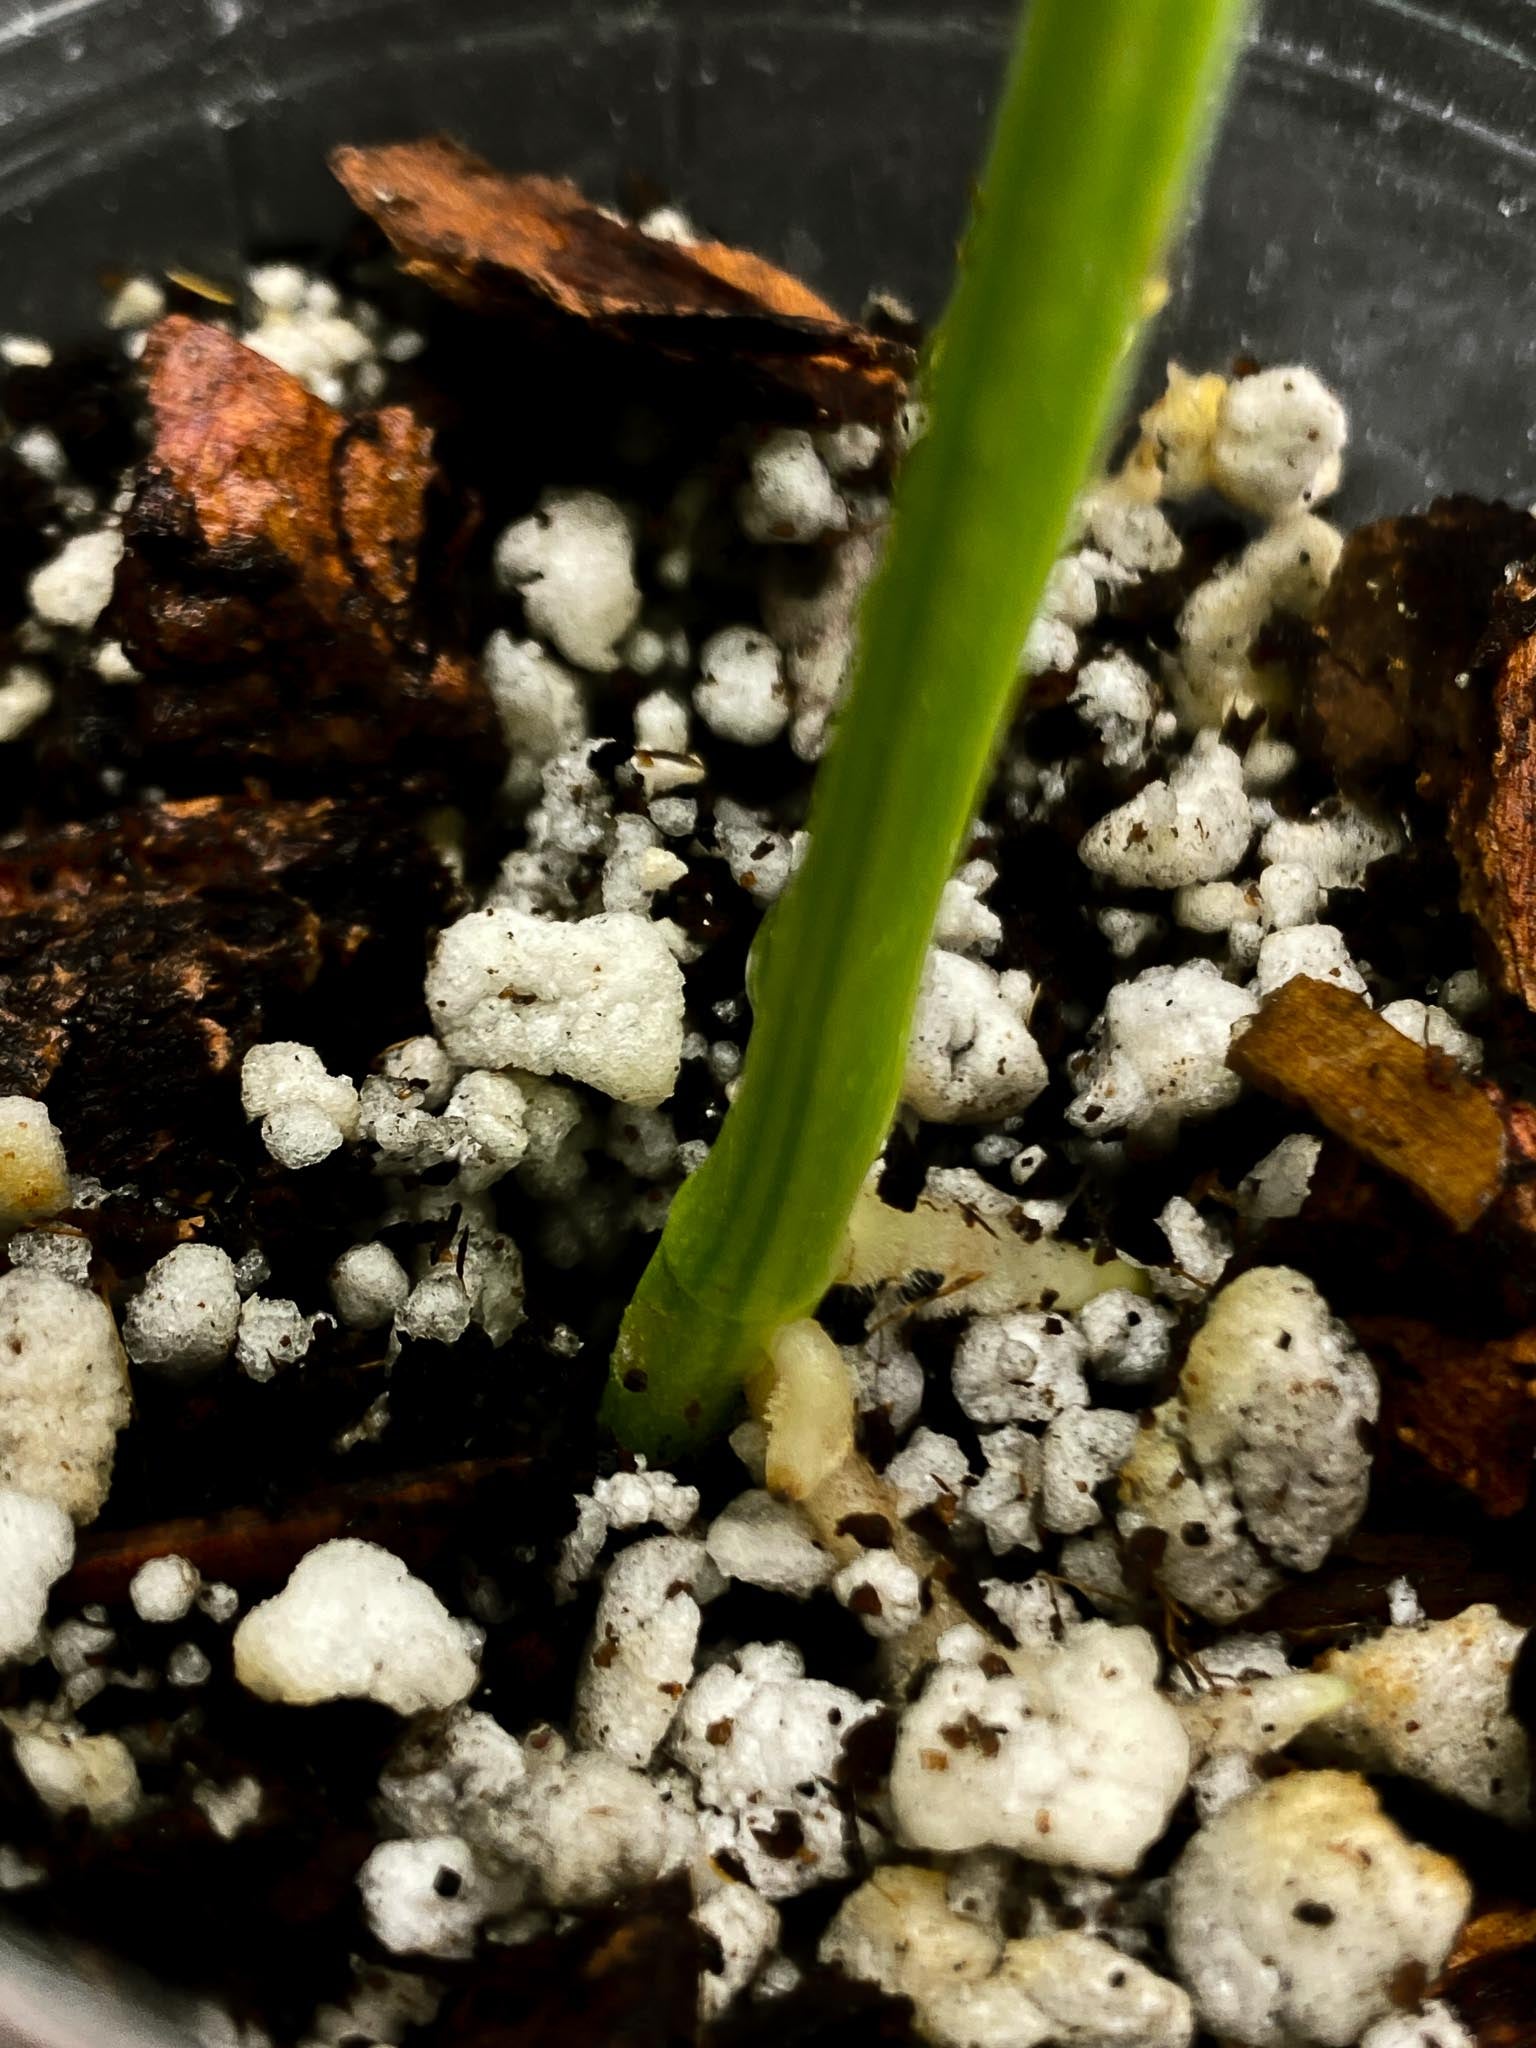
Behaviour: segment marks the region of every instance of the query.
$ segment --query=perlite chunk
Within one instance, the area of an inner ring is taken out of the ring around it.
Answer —
[[[480,1675],[464,1626],[452,1618],[434,1593],[385,1548],[361,1539],[343,1538],[321,1544],[303,1558],[280,1593],[254,1607],[241,1622],[233,1640],[236,1679],[260,1698],[298,1706],[338,1698],[371,1698],[404,1714],[449,1707],[471,1693]]]
[[[78,1524],[90,1523],[100,1511],[108,1494],[117,1434],[131,1416],[127,1367],[112,1316],[97,1295],[43,1270],[22,1267],[0,1277],[0,1484],[59,1506]]]
[[[834,1573],[833,1560],[817,1541],[811,1519],[796,1502],[776,1499],[764,1490],[752,1490],[734,1498],[710,1526],[705,1541],[711,1562],[726,1578],[803,1600],[829,1583]]]
[[[740,745],[757,746],[772,742],[783,730],[790,716],[789,693],[783,678],[781,654],[775,642],[760,630],[746,626],[730,626],[712,635],[699,652],[700,681],[693,693],[693,704],[708,728],[722,738]]]
[[[1443,1794],[1516,1825],[1530,1818],[1531,1764],[1527,1732],[1510,1711],[1510,1680],[1526,1631],[1503,1618],[1493,1606],[1479,1603],[1446,1620],[1392,1629],[1351,1649],[1329,1652],[1318,1667],[1349,1687],[1346,1703],[1315,1731],[1317,1753],[1329,1759],[1418,1779]]]
[[[512,802],[530,802],[539,795],[543,767],[550,760],[581,745],[589,737],[581,680],[534,639],[516,639],[500,628],[488,639],[482,659],[482,670],[508,750],[508,764],[502,794]]]
[[[1085,865],[1123,887],[1171,889],[1230,875],[1242,859],[1252,834],[1252,816],[1238,756],[1210,734],[1200,734],[1191,752],[1171,770],[1167,781],[1151,782],[1129,801],[1107,814],[1083,836],[1078,852]]]
[[[804,543],[847,525],[846,509],[808,431],[786,427],[767,434],[753,450],[749,459],[749,478],[737,494],[737,509],[742,528],[749,538],[763,544]]]
[[[74,1726],[44,1723],[17,1729],[13,1738],[16,1765],[44,1807],[60,1815],[82,1807],[92,1825],[112,1828],[131,1818],[140,1803],[141,1787],[133,1757],[118,1736],[107,1734],[88,1736]]]
[[[1212,1619],[1229,1621],[1251,1610],[1278,1584],[1283,1570],[1314,1571],[1364,1512],[1371,1453],[1364,1432],[1379,1410],[1379,1392],[1373,1368],[1308,1279],[1288,1267],[1252,1268],[1213,1297],[1204,1323],[1192,1342],[1175,1397],[1155,1410],[1121,1472],[1118,1522],[1123,1536],[1151,1527],[1167,1537],[1157,1572],[1166,1593]]]
[[[1182,1990],[1109,1944],[1086,1934],[1066,1931],[1004,1942],[993,1929],[950,1908],[944,1874],[904,1864],[882,1867],[843,1903],[823,1938],[819,1957],[855,1979],[876,1984],[889,1995],[912,2000],[918,2031],[937,2048],[1135,2048],[1185,2048],[1194,2030],[1189,2000]]]
[[[1061,1313],[1018,1310],[1005,1315],[974,1317],[957,1347],[952,1374],[954,1393],[961,1407],[973,1421],[986,1426],[1017,1422],[1040,1425],[1050,1423],[1068,1408],[1086,1406],[1089,1398],[1083,1367],[1088,1347],[1071,1318]]]
[[[425,995],[436,1030],[447,1050],[461,1065],[494,1069],[521,1068],[541,1077],[559,1073],[627,1102],[653,1108],[668,1098],[675,1084],[682,1057],[684,1005],[682,973],[659,927],[630,912],[603,913],[576,923],[557,922],[494,906],[469,915],[445,929],[428,970]]]
[[[1413,1844],[1381,1813],[1376,1794],[1361,1777],[1337,1772],[1303,1772],[1269,1782],[1223,1810],[1197,1833],[1174,1868],[1167,1929],[1173,1957],[1204,2025],[1215,2037],[1250,2048],[1349,2048],[1371,2022],[1386,2017],[1400,2002],[1403,1983],[1432,1978],[1446,1958],[1470,1901],[1470,1885],[1454,1861]]]
[[[504,530],[496,545],[493,568],[501,588],[520,591],[529,625],[579,668],[606,674],[619,666],[618,645],[640,615],[641,595],[634,573],[634,539],[629,517],[615,501],[594,490],[545,490],[534,513]]]
[[[1127,1129],[1159,1142],[1172,1136],[1185,1118],[1208,1116],[1236,1101],[1242,1085],[1225,1061],[1234,1024],[1256,1013],[1259,999],[1252,991],[1227,983],[1214,963],[1199,959],[1181,966],[1155,966],[1111,989],[1087,1059],[1073,1080],[1079,1093],[1067,1113],[1070,1123],[1101,1136]]]
[[[129,1587],[130,1602],[141,1620],[155,1624],[168,1624],[182,1620],[190,1610],[202,1584],[199,1570],[183,1555],[168,1553],[148,1559],[134,1574]]]
[[[1146,1632],[1093,1621],[1072,1632],[1058,1649],[1014,1652],[1010,1669],[994,1678],[975,1664],[945,1663],[935,1668],[921,1697],[902,1714],[889,1786],[899,1837],[916,1847],[954,1852],[993,1844],[1037,1861],[1117,1874],[1130,1873],[1165,1826],[1189,1776],[1189,1745],[1176,1710],[1157,1690],[1158,1652]]]
[[[1285,686],[1256,669],[1251,658],[1263,626],[1277,611],[1310,618],[1320,602],[1342,552],[1341,535],[1326,522],[1304,511],[1276,523],[1193,592],[1178,619],[1181,657],[1171,679],[1185,724],[1218,727],[1229,710],[1249,708]]]
[[[1028,975],[1015,971],[999,975],[983,963],[937,947],[929,953],[919,991],[903,1082],[903,1097],[922,1117],[941,1122],[987,1121],[1020,1112],[1041,1093],[1048,1079],[1045,1064],[1027,1025],[1035,989]]]
[[[9,1232],[18,1225],[54,1215],[71,1204],[68,1171],[63,1145],[46,1106],[21,1095],[0,1096],[0,1233]]]
[[[241,1067],[242,1106],[248,1119],[260,1119],[262,1140],[274,1160],[295,1171],[317,1164],[357,1135],[359,1123],[358,1094],[350,1079],[329,1074],[314,1047],[295,1041],[274,1041],[251,1047]]]
[[[53,1501],[41,1500],[10,1486],[0,1486],[0,1665],[29,1651],[43,1623],[51,1585],[69,1569],[74,1553],[74,1528],[67,1513]]]
[[[629,1766],[647,1766],[666,1733],[678,1703],[691,1680],[701,1618],[700,1603],[719,1591],[722,1583],[701,1541],[670,1534],[643,1540],[621,1553],[606,1573],[584,1666],[576,1687],[575,1732],[583,1747],[602,1749]]]
[[[132,1361],[175,1377],[192,1377],[211,1370],[227,1356],[235,1341],[242,1309],[233,1262],[227,1253],[210,1245],[182,1243],[151,1267],[139,1294],[130,1302],[124,1322],[124,1339]]]
[[[1212,482],[1232,503],[1272,520],[1320,504],[1338,488],[1348,427],[1343,406],[1311,370],[1301,366],[1281,366],[1231,381],[1223,394],[1210,451]]]
[[[700,1673],[682,1702],[668,1741],[671,1753],[696,1782],[703,1844],[716,1857],[726,1850],[739,1859],[756,1890],[770,1898],[782,1898],[849,1875],[853,1841],[835,1781],[844,1743],[855,1729],[878,1712],[877,1705],[826,1681],[806,1677],[799,1653],[788,1644],[750,1644]],[[785,1838],[798,1843],[793,1855],[776,1854]]]
[[[120,530],[105,527],[71,537],[51,560],[34,572],[29,585],[29,597],[34,613],[47,624],[88,633],[110,601],[116,572],[125,545]]]
[[[1127,770],[1138,769],[1146,758],[1157,699],[1152,679],[1129,655],[1117,650],[1081,666],[1069,701],[1084,720],[1098,730],[1105,766]]]
[[[403,1306],[411,1290],[409,1279],[395,1254],[382,1242],[375,1240],[351,1246],[338,1258],[329,1275],[330,1294],[341,1320],[352,1328],[373,1329],[386,1325]]]
[[[357,1881],[370,1931],[384,1947],[396,1953],[461,1959],[471,1955],[479,1924],[496,1903],[494,1887],[483,1883],[468,1845],[461,1838],[446,1836],[414,1841],[384,1841],[375,1847],[362,1866]]]

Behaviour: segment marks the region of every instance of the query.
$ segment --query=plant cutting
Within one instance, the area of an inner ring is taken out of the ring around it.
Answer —
[[[680,1190],[616,1344],[604,1415],[627,1444],[654,1455],[698,1439],[720,1426],[780,1327],[810,1312],[837,1274],[850,1211],[896,1110],[910,1024],[934,918],[1018,692],[1019,653],[1080,491],[1111,427],[1159,261],[1208,134],[1246,10],[1234,0],[1160,6],[1113,0],[1084,9],[1064,0],[1038,0],[1027,12],[950,308],[927,359],[923,400],[932,417],[905,464],[883,567],[863,604],[857,669],[814,795],[805,863],[756,947],[753,1038],[734,1103],[706,1164]]]
[[[0,1011],[0,2034],[19,1920],[197,1990],[202,2037],[290,2044],[786,2040],[1121,2041],[1129,2048],[1458,2038],[1528,1972],[1530,1756],[1523,1716],[1536,1224],[1528,1186],[1536,521],[1469,496],[1341,532],[1340,489],[1377,487],[1391,396],[1335,353],[1309,369],[1264,294],[1293,255],[1269,240],[1238,305],[1210,288],[1254,156],[1273,164],[1274,69],[1302,61],[1268,15],[1169,334],[1185,337],[1114,457],[1107,444],[1239,10],[1038,2],[1016,61],[952,310],[929,347],[891,297],[841,303],[714,231],[744,196],[702,175],[615,209],[524,132],[537,171],[500,170],[444,134],[336,148],[330,167],[364,218],[337,257],[116,277],[88,348],[0,335]],[[976,61],[968,27],[874,4],[844,24],[794,10],[742,44],[754,67],[847,43],[873,88],[892,32],[938,90]],[[923,220],[904,212],[892,243],[825,266],[840,290],[922,276]],[[660,18],[603,13],[601,34],[645,40]],[[779,226],[824,224],[775,182]],[[911,86],[930,150],[948,118]],[[1348,465],[1349,401],[1374,462]]]

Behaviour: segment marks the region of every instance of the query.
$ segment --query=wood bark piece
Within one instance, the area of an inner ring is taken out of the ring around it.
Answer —
[[[1331,984],[1297,976],[1269,995],[1258,1015],[1235,1033],[1227,1063],[1248,1083],[1307,1111],[1345,1143],[1409,1186],[1456,1231],[1470,1230],[1496,1201],[1503,1187],[1506,1154],[1505,1123],[1491,1098],[1435,1048],[1418,1045],[1378,1017],[1363,997]]]
[[[1461,904],[1482,926],[1495,976],[1504,990],[1536,1008],[1536,761],[1531,744],[1536,695],[1536,519],[1509,506],[1458,496],[1436,502],[1426,514],[1377,521],[1352,533],[1317,620],[1305,691],[1308,722],[1321,751],[1342,780],[1376,797],[1396,782],[1445,812],[1449,839],[1461,872]]]
[[[424,958],[427,932],[449,914],[452,885],[432,850],[393,810],[379,803],[268,802],[232,797],[131,807],[88,824],[66,825],[0,847],[0,1091],[44,1099],[64,1135],[72,1167],[115,1180],[144,1174],[195,1177],[243,1129],[236,1075],[243,1055],[299,993],[323,1004],[328,991],[373,1002],[404,956]]]
[[[1382,1427],[1449,1480],[1476,1496],[1488,1513],[1499,1518],[1520,1512],[1529,1498],[1536,1455],[1536,1329],[1499,1339],[1463,1338],[1411,1318],[1355,1317],[1351,1326],[1378,1369],[1383,1386]]]
[[[155,439],[124,522],[125,549],[108,623],[145,677],[133,690],[134,734],[146,764],[185,776],[221,771],[238,784],[258,773],[291,783],[393,773],[394,785],[427,795],[499,774],[501,747],[495,713],[476,666],[446,631],[444,594],[464,537],[462,512],[446,502],[428,429],[402,406],[350,418],[311,395],[299,381],[214,325],[175,315],[152,329],[143,355]]]
[[[1530,2048],[1536,2037],[1536,1910],[1522,1904],[1481,1911],[1466,1924],[1442,1973],[1431,1989],[1432,1996],[1448,2001],[1479,2048]]]
[[[1523,566],[1509,577],[1496,596],[1487,654],[1496,663],[1492,686],[1492,754],[1488,775],[1470,777],[1450,806],[1451,840],[1462,870],[1462,904],[1477,917],[1491,943],[1503,987],[1536,1010],[1536,750],[1536,574]]]
[[[1437,500],[1426,513],[1374,521],[1351,532],[1318,614],[1304,691],[1308,722],[1323,754],[1347,785],[1362,778],[1371,794],[1382,776],[1401,769],[1428,781],[1429,793],[1448,799],[1484,749],[1485,694],[1468,679],[1488,628],[1490,608],[1508,565],[1536,551],[1536,522],[1526,512],[1461,495]]]
[[[152,1558],[174,1554],[188,1558],[208,1581],[228,1581],[241,1589],[280,1585],[308,1550],[335,1537],[350,1536],[380,1541],[418,1565],[460,1525],[465,1507],[478,1486],[499,1477],[526,1477],[532,1461],[526,1454],[453,1463],[422,1472],[354,1482],[318,1491],[274,1513],[255,1507],[236,1507],[215,1515],[186,1517],[126,1530],[88,1530],[80,1536],[74,1565],[62,1584],[62,1598],[74,1602],[121,1602],[136,1571]]]
[[[372,148],[341,147],[331,154],[332,170],[356,204],[384,231],[406,270],[451,301],[476,313],[514,317],[553,316],[678,360],[741,375],[818,416],[887,419],[899,404],[915,359],[908,346],[851,324],[801,281],[750,252],[709,240],[682,245],[655,238],[589,203],[567,179],[506,175],[445,137]]]

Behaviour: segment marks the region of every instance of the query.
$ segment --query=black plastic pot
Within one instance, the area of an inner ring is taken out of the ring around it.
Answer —
[[[630,0],[63,0],[0,0],[0,328],[62,336],[96,325],[103,273],[176,264],[227,275],[243,255],[319,246],[342,229],[348,208],[323,167],[327,146],[450,128],[506,166],[563,170],[603,197],[636,176],[676,196],[713,231],[764,249],[853,307],[871,285],[893,288],[931,315],[941,302],[1014,11],[1009,0]],[[1237,353],[1312,362],[1346,396],[1355,425],[1346,509],[1404,508],[1452,486],[1527,500],[1536,494],[1536,262],[1536,3],[1523,0],[1268,0],[1152,355],[1219,367]],[[0,2039],[84,2043],[135,2037],[124,2018],[23,1978],[0,1937]]]
[[[678,195],[714,231],[763,247],[852,305],[874,283],[938,309],[1013,14],[1012,0],[637,0],[627,5],[541,0],[0,0],[0,322],[56,334],[94,321],[102,271],[177,262],[219,274],[243,252],[317,244],[341,227],[347,208],[323,169],[327,145],[450,128],[508,167],[560,168],[600,195],[636,174]],[[1536,486],[1529,382],[1536,332],[1530,233],[1536,210],[1536,4],[1512,0],[1268,0],[1159,344],[1191,362],[1222,364],[1235,352],[1312,362],[1342,389],[1357,424],[1350,497],[1354,509],[1405,504],[1452,486],[1527,497]]]

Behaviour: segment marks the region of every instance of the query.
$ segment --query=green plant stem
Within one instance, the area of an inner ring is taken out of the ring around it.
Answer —
[[[1205,138],[1244,14],[1243,0],[1033,0],[1016,53],[976,216],[926,380],[933,425],[904,464],[885,563],[864,605],[855,680],[816,783],[806,860],[758,942],[753,1031],[738,1093],[705,1165],[683,1186],[621,1330],[604,1415],[632,1448],[663,1453],[720,1425],[778,1325],[812,1310],[834,1276],[848,1213],[897,1107],[910,1025],[934,916],[1016,695],[1019,652],[1080,489],[1112,419],[1143,297]]]

